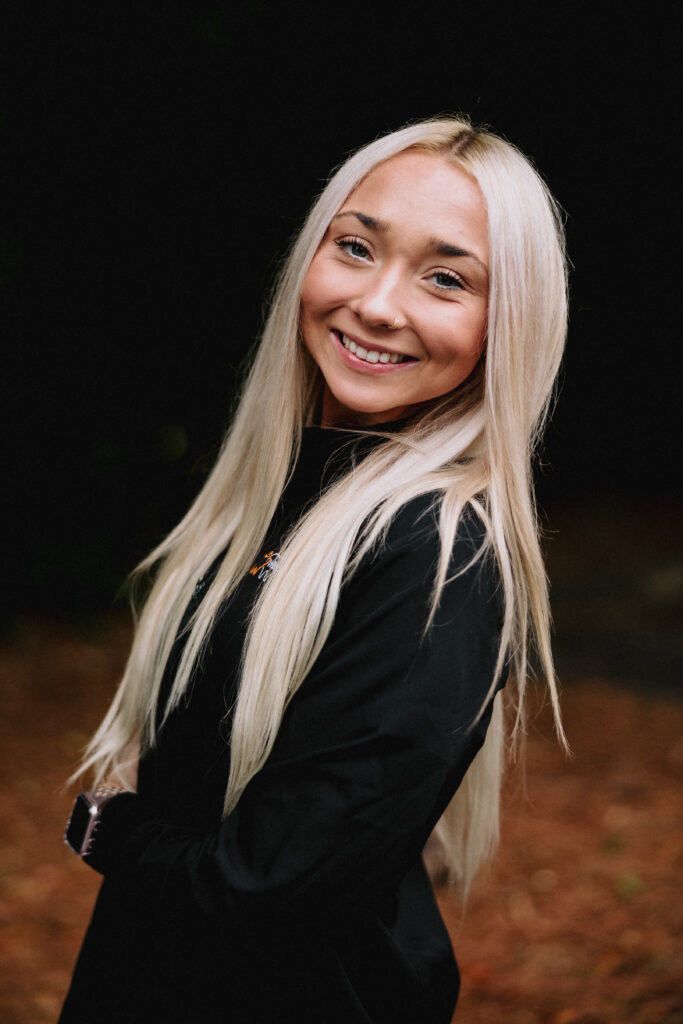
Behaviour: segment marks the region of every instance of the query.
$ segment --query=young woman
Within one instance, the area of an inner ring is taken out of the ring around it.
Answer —
[[[422,861],[423,847],[436,828],[452,873],[464,888],[497,841],[499,789],[505,751],[522,729],[529,648],[536,648],[560,726],[550,649],[547,595],[531,492],[530,459],[549,401],[565,338],[566,290],[561,226],[552,197],[526,159],[509,143],[454,118],[417,123],[371,143],[343,164],[314,205],[283,270],[243,395],[216,466],[186,517],[139,568],[155,572],[120,689],[83,762],[98,784],[112,779],[128,792],[97,790],[80,798],[69,829],[70,842],[105,878],[61,1018],[61,1022],[303,1022],[442,1024],[450,1021],[458,991],[458,972]]]

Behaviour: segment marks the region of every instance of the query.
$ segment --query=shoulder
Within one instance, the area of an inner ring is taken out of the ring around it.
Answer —
[[[390,554],[394,552],[413,551],[425,557],[438,558],[441,552],[440,518],[441,514],[441,493],[429,492],[410,500],[403,505],[390,523],[384,542],[378,549],[379,556],[383,550]],[[485,524],[472,506],[468,504],[459,517],[451,554],[454,563],[465,563],[480,552],[484,554],[487,547],[487,532]]]
[[[462,513],[451,549],[447,554],[447,570],[435,604],[442,542],[439,528],[440,496],[431,492],[409,501],[396,512],[385,537],[347,578],[338,603],[333,627],[320,659],[321,673],[328,665],[343,666],[346,678],[365,677],[372,666],[383,692],[391,693],[393,702],[407,701],[442,709],[479,710],[492,682],[499,650],[502,622],[502,599],[497,568],[490,546],[486,544],[486,528],[473,508]]]
[[[410,500],[403,505],[392,519],[384,537],[364,559],[359,568],[359,586],[380,578],[393,589],[414,595],[417,584],[422,590],[424,599],[430,606],[442,551],[442,540],[440,528],[441,496],[438,492],[429,492]],[[495,605],[495,618],[500,613],[501,603],[499,571],[492,547],[488,542],[486,527],[474,508],[467,506],[460,516],[451,549],[447,554],[448,568],[440,602],[452,607],[468,602],[472,608],[478,604]]]

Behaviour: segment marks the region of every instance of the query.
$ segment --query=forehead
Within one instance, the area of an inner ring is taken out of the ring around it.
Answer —
[[[413,236],[439,237],[472,248],[484,262],[488,262],[488,225],[485,201],[477,182],[461,168],[436,154],[412,151],[399,154],[376,166],[346,199],[339,211],[351,210],[358,211],[385,222],[390,231],[404,231]]]

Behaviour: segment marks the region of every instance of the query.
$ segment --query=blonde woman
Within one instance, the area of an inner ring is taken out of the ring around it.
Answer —
[[[458,972],[421,858],[425,843],[436,829],[453,878],[464,888],[497,842],[500,781],[506,752],[522,730],[529,651],[535,648],[561,728],[550,649],[547,595],[531,490],[530,462],[560,362],[567,322],[562,230],[553,199],[528,161],[509,143],[459,118],[416,123],[360,149],[334,175],[313,207],[284,267],[232,426],[213,472],[185,518],[139,568],[154,576],[119,690],[83,761],[96,789],[78,797],[67,840],[105,878],[61,1017],[62,1024],[110,1022],[304,1022],[442,1024],[450,1021],[458,993]]]

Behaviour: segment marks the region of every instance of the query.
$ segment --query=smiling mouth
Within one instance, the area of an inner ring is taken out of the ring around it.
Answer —
[[[358,344],[338,330],[334,330],[333,332],[344,347],[359,359],[372,364],[380,363],[384,364],[388,363],[395,364],[405,362],[412,362],[417,361],[412,357],[395,353],[391,353],[374,349],[370,349]]]

